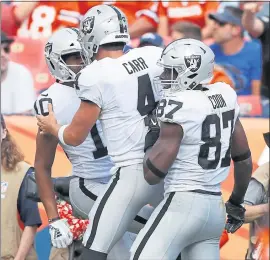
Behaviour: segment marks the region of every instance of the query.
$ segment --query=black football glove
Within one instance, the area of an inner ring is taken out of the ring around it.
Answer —
[[[146,153],[146,150],[153,146],[157,140],[159,136],[160,130],[159,124],[158,121],[156,114],[156,110],[153,110],[152,113],[147,116],[145,120],[146,120],[146,124],[148,125],[148,132],[145,138],[145,145],[144,150]]]
[[[225,203],[227,215],[227,221],[225,227],[226,231],[229,233],[234,233],[244,224],[245,216],[245,208],[239,204],[232,203],[232,201],[230,200]]]

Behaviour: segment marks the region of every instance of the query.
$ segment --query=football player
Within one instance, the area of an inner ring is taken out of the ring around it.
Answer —
[[[34,105],[36,114],[46,116],[48,115],[48,103],[52,104],[55,116],[59,123],[64,124],[70,123],[80,105],[80,100],[76,93],[74,86],[75,75],[82,69],[81,47],[78,41],[78,29],[74,28],[66,28],[58,31],[50,38],[45,47],[45,58],[51,74],[55,77],[56,81],[49,89],[40,95]],[[76,177],[71,180],[70,187],[70,197],[71,203],[76,213],[82,217],[87,218],[91,208],[98,195],[103,192],[112,175],[110,172],[113,163],[108,155],[104,137],[99,122],[97,121],[87,135],[85,140],[82,144],[75,147],[60,143],[63,149],[72,165],[72,175]],[[43,135],[38,132],[36,142],[35,171],[40,196],[46,210],[50,225],[50,232],[53,246],[57,248],[67,247],[72,241],[72,236],[65,220],[59,218],[50,177],[55,155],[58,139],[51,135]],[[152,211],[152,207],[145,207],[135,219],[134,224],[131,225],[130,231],[137,233],[149,217]],[[128,255],[128,248],[120,247],[120,242],[113,252],[119,251],[117,255],[122,260],[124,250]]]
[[[50,113],[48,117],[38,116],[38,124],[43,133],[50,133],[59,139],[62,144],[76,146],[81,144],[85,139],[98,118],[100,120],[105,137],[107,141],[108,152],[116,166],[112,169],[114,176],[103,195],[99,196],[90,213],[89,217],[91,221],[84,237],[84,249],[82,259],[93,259],[98,260],[107,259],[107,255],[111,248],[123,235],[131,222],[142,207],[149,203],[154,206],[163,198],[163,183],[151,187],[143,178],[143,165],[145,138],[148,128],[147,116],[156,107],[156,103],[160,98],[161,91],[152,84],[154,77],[161,74],[161,68],[155,64],[162,52],[161,48],[151,46],[131,50],[127,53],[123,54],[123,48],[129,40],[127,20],[123,12],[114,6],[100,5],[90,9],[81,21],[80,32],[81,41],[85,58],[89,60],[94,58],[95,60],[80,72],[77,78],[77,90],[82,103],[70,124],[57,123],[50,105]]]
[[[200,41],[192,39],[175,40],[165,48],[158,63],[164,70],[155,83],[163,85],[164,97],[160,102],[157,111],[157,116],[160,122],[160,134],[155,144],[146,154],[144,162],[144,175],[147,182],[151,185],[156,184],[165,178],[165,194],[164,199],[155,210],[145,226],[136,238],[131,250],[133,260],[164,259],[175,260],[181,251],[182,259],[220,259],[219,242],[224,226],[228,232],[234,233],[244,222],[245,209],[241,206],[251,176],[252,168],[251,155],[245,132],[238,117],[239,109],[236,92],[228,85],[224,83],[207,84],[213,75],[214,61],[214,55],[211,49]],[[225,227],[225,209],[221,194],[221,184],[228,176],[231,158],[234,162],[234,173],[235,185],[229,200],[226,204],[228,219]]]

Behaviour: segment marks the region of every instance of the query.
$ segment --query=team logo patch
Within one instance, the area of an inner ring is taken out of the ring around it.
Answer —
[[[46,57],[49,57],[52,51],[52,43],[47,43],[45,46],[45,53]]]
[[[83,21],[82,26],[82,31],[86,36],[86,34],[90,34],[92,31],[93,30],[95,17],[93,16],[87,18]]]
[[[185,64],[188,69],[192,72],[195,72],[200,68],[201,64],[201,55],[192,55],[190,56],[184,56]]]

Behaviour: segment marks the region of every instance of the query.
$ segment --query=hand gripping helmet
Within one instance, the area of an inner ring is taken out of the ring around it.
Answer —
[[[128,31],[128,24],[127,19],[124,13],[119,9],[111,5],[98,5],[88,10],[88,11],[84,16],[80,24],[80,36],[79,40],[81,44],[83,51],[84,57],[87,61],[87,63],[91,62],[94,54],[98,52],[99,46],[110,43],[116,43],[121,42],[125,43],[129,42],[130,38]]]
[[[157,64],[164,68],[164,72],[154,81],[158,84],[162,84],[164,90],[169,90],[170,92],[183,91],[188,89],[191,90],[195,88],[198,84],[202,84],[209,83],[213,76],[214,60],[215,56],[212,50],[206,45],[202,42],[194,39],[181,39],[173,42],[168,45],[164,50],[160,59]]]
[[[74,81],[76,74],[69,67],[76,66],[82,66],[80,65],[69,65],[68,67],[63,58],[64,55],[75,53],[82,53],[81,45],[78,41],[78,36],[79,30],[76,28],[63,28],[53,34],[49,39],[45,46],[45,57],[50,73],[57,79],[63,82],[69,82]]]

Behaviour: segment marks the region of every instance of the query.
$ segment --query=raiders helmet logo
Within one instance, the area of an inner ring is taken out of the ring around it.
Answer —
[[[93,16],[86,18],[82,23],[82,31],[86,36],[86,34],[90,34],[92,31],[93,30],[95,17]]]
[[[123,33],[128,33],[127,22],[126,18],[125,18],[123,15],[119,21],[120,25],[121,28],[122,26]]]
[[[45,46],[45,55],[48,59],[52,51],[52,43],[50,43],[48,42]]]
[[[201,55],[192,55],[190,56],[184,56],[184,59],[186,67],[192,72],[195,72],[200,68],[201,64]]]

